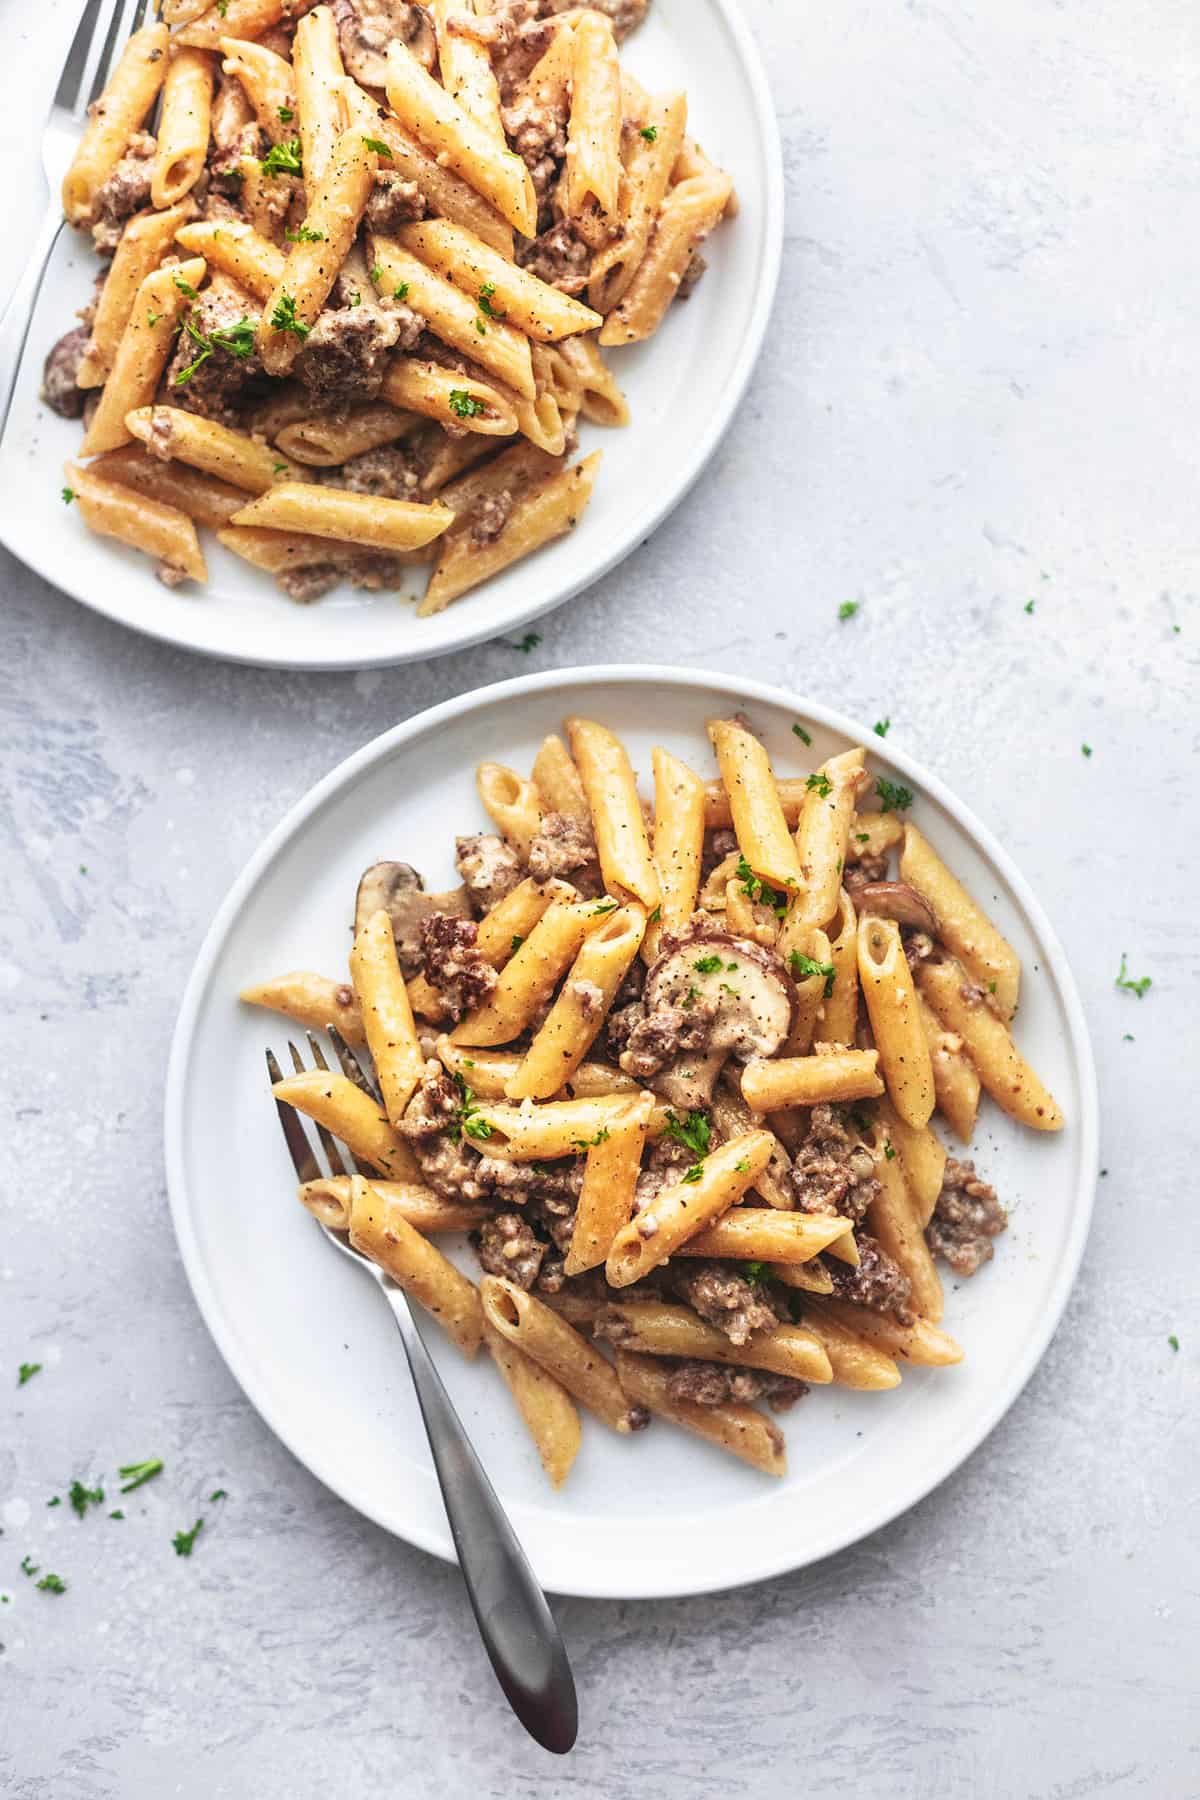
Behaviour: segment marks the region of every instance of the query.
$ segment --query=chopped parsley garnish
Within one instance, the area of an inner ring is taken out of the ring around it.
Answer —
[[[639,135],[648,142],[656,142],[658,135],[658,127],[651,125],[640,128]]]
[[[811,734],[802,726],[798,723],[793,723],[791,728],[793,733],[808,747],[812,742]]]
[[[789,962],[792,974],[798,979],[820,976],[824,978],[824,997],[828,999],[833,993],[836,971],[833,963],[823,963],[807,955],[794,950],[789,953]]]
[[[1081,752],[1085,758],[1090,758],[1093,754],[1093,749],[1091,745],[1085,743],[1081,745]]]
[[[294,117],[294,109],[285,105],[279,105],[277,110],[280,121],[286,123],[291,122]]]
[[[69,486],[63,486],[61,490],[61,497],[64,503],[70,505],[76,497],[76,492]]]
[[[515,642],[508,640],[503,640],[506,646],[511,649],[528,655],[534,649],[541,644],[542,638],[540,634],[535,632],[529,632],[519,641]]]
[[[449,396],[449,408],[457,418],[469,418],[481,416],[485,411],[484,403],[464,389],[457,388],[451,390]]]
[[[48,1508],[58,1507],[61,1503],[61,1497],[56,1495],[46,1502]]]
[[[454,1121],[449,1128],[449,1134],[456,1139],[464,1135],[476,1141],[485,1141],[493,1135],[493,1129],[489,1122],[480,1115],[475,1094],[461,1075],[455,1073],[453,1079],[461,1097]]]
[[[227,328],[220,328],[207,335],[201,331],[192,319],[185,321],[185,328],[194,341],[201,346],[200,353],[191,364],[173,378],[172,385],[177,386],[185,384],[202,364],[219,348],[239,360],[246,360],[254,354],[256,328],[250,319],[244,316],[236,324]]]
[[[24,1362],[19,1365],[17,1387],[23,1386],[37,1374],[42,1371],[43,1367],[42,1363]]]
[[[884,1150],[885,1160],[889,1161],[894,1160],[896,1152],[890,1141],[885,1143]]]
[[[775,889],[755,875],[744,856],[740,856],[737,864],[736,875],[749,899],[763,904],[769,907],[781,917],[786,913],[788,902],[787,894]]]
[[[387,144],[380,140],[372,137],[364,136],[362,141],[369,150],[389,160],[394,160],[393,154]]]
[[[526,939],[523,936],[514,934],[511,939],[510,953],[514,955]]]
[[[723,966],[719,955],[713,954],[701,958],[695,962],[693,966],[697,972],[704,974],[712,973],[717,971]]]
[[[260,160],[260,166],[263,174],[274,177],[281,174],[302,175],[301,145],[299,139],[296,138],[272,145],[266,157]]]
[[[1174,1352],[1178,1352],[1180,1347],[1178,1336],[1173,1333],[1168,1336],[1167,1341],[1169,1345]]]
[[[356,290],[353,294],[350,301],[351,308],[359,307],[362,303],[362,296],[360,291]]]
[[[219,14],[223,19],[227,15],[229,0],[216,0],[216,6]]]
[[[768,1273],[766,1264],[761,1261],[749,1261],[741,1264],[740,1272],[744,1280],[753,1284],[760,1283],[766,1279]]]
[[[147,324],[149,328],[153,329],[164,316],[161,312],[157,313],[152,311],[147,311]]]
[[[909,809],[913,803],[914,796],[911,790],[902,784],[893,783],[880,776],[876,782],[874,791],[881,801],[881,810],[884,813]]]
[[[272,471],[275,476],[286,472],[288,467],[287,462],[277,461],[272,464]]]
[[[750,1164],[748,1159],[740,1159],[734,1166],[735,1172],[742,1173],[750,1172]]]
[[[882,720],[878,720],[874,723],[873,728],[874,733],[881,738],[886,737],[890,728],[891,721],[889,716],[885,716]]]
[[[285,237],[289,242],[312,243],[325,241],[325,234],[313,230],[303,223],[294,231],[289,228],[285,228]]]
[[[104,1490],[100,1487],[89,1489],[77,1479],[72,1481],[68,1493],[68,1498],[73,1509],[80,1518],[85,1516],[89,1505],[100,1506],[104,1500]]]
[[[38,1590],[58,1594],[65,1593],[67,1584],[58,1574],[52,1572],[47,1574],[35,1584]]]
[[[1035,608],[1035,600],[1031,598],[1026,603],[1023,610],[1027,614],[1033,615]]]
[[[832,791],[832,782],[824,771],[819,771],[808,776],[806,780],[806,790],[814,791],[822,798],[827,797]]]
[[[605,1127],[600,1127],[592,1138],[586,1139],[573,1139],[573,1148],[581,1153],[592,1147],[595,1147],[609,1140],[611,1131]]]
[[[648,917],[648,923],[655,923],[661,921],[661,903],[658,903]]]
[[[222,1488],[218,1488],[211,1493],[209,1497],[210,1504],[225,1500],[228,1496],[226,1490]]]
[[[39,1565],[34,1564],[30,1556],[27,1553],[22,1559],[20,1566],[23,1573],[30,1577],[38,1573]]]
[[[870,839],[870,834],[867,832],[860,832],[855,834],[856,841],[860,843],[869,843]]]
[[[118,1472],[123,1479],[121,1493],[128,1493],[161,1473],[164,1466],[163,1460],[156,1458],[120,1466]]]
[[[398,300],[402,301],[407,298],[409,291],[409,282],[401,282],[394,291],[393,297]],[[452,396],[452,406],[453,404],[453,394]]]
[[[173,283],[177,289],[184,297],[194,301],[199,298],[197,291],[177,273],[173,277]]]
[[[489,281],[482,284],[479,290],[478,301],[481,312],[495,320],[500,320],[506,318],[506,312],[496,309],[492,303],[496,292],[495,284]]]
[[[370,278],[375,285],[379,284],[382,278],[383,272],[381,265],[376,262],[369,271]]]
[[[1152,981],[1150,977],[1146,976],[1136,979],[1130,977],[1127,973],[1127,958],[1126,953],[1122,952],[1119,972],[1115,984],[1118,989],[1133,993],[1140,999],[1152,987]]]
[[[474,321],[474,327],[480,335],[487,335],[487,326],[482,317],[477,315]]]
[[[691,1151],[697,1159],[702,1159],[709,1153],[711,1142],[711,1127],[707,1113],[694,1109],[681,1119],[674,1111],[667,1111],[665,1128],[667,1135]]]
[[[686,1169],[681,1178],[681,1183],[690,1185],[697,1184],[703,1178],[704,1166],[703,1161],[699,1161]]]
[[[309,335],[309,327],[296,318],[295,299],[284,291],[280,296],[273,311],[270,322],[273,328],[282,332],[290,332],[302,340]]]
[[[600,901],[592,910],[590,916],[602,916],[616,910],[618,904],[616,900],[607,898]]]
[[[840,622],[844,622],[855,616],[859,609],[859,603],[854,601],[845,601],[839,605],[837,616]]]
[[[125,1516],[123,1509],[113,1509],[108,1515],[111,1519],[120,1520],[124,1520]]]
[[[197,1537],[204,1525],[204,1520],[201,1516],[189,1531],[180,1531],[175,1534],[172,1541],[177,1556],[182,1556],[190,1557]]]

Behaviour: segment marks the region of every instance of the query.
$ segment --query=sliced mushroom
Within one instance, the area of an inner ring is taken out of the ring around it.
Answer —
[[[683,1051],[647,1084],[676,1106],[708,1106],[721,1068],[730,1055],[742,1060],[773,1055],[788,1038],[796,999],[795,986],[781,959],[770,949],[705,924],[695,925],[684,935],[664,935],[662,950],[648,972],[643,996],[647,1015],[702,1007],[713,1010],[703,1046]]]
[[[466,918],[473,916],[465,887],[431,895],[423,891],[422,878],[412,866],[402,862],[382,861],[370,866],[360,879],[356,900],[355,933],[380,909],[387,911],[391,919],[400,965],[406,976],[414,975],[422,969],[421,925],[434,914],[447,913]]]
[[[425,7],[404,0],[334,0],[333,10],[338,30],[339,45],[347,72],[364,87],[381,91],[386,85],[386,53],[388,44],[394,39],[402,40],[427,70],[433,68],[436,57],[436,36],[433,24]]]
[[[853,900],[858,913],[888,918],[899,924],[914,927],[934,938],[938,936],[937,921],[929,906],[916,890],[907,883],[884,881],[859,885],[853,891]]]

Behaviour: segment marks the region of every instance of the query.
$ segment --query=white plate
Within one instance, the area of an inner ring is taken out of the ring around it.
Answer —
[[[120,622],[180,647],[255,665],[325,669],[401,664],[466,647],[536,618],[602,576],[652,531],[684,495],[716,448],[743,396],[762,340],[777,283],[783,228],[782,162],[772,103],[756,47],[732,0],[655,0],[645,24],[626,41],[622,59],[650,90],[687,88],[691,124],[709,154],[733,175],[741,206],[704,247],[710,267],[686,305],[677,306],[651,342],[611,353],[612,365],[629,398],[633,423],[621,432],[584,425],[582,450],[603,449],[604,458],[591,503],[578,529],[434,617],[421,620],[398,594],[367,595],[342,587],[309,608],[296,606],[273,583],[204,535],[211,583],[170,592],[157,581],[150,560],[108,539],[96,538],[61,501],[62,464],[77,453],[81,427],[59,419],[36,401],[43,357],[90,295],[97,263],[84,239],[64,231],[43,288],[0,461],[5,496],[0,537],[17,556],[77,600]]]
[[[554,1591],[606,1597],[675,1595],[737,1585],[807,1564],[859,1539],[926,1495],[984,1439],[1028,1379],[1059,1321],[1085,1242],[1097,1169],[1097,1104],[1093,1063],[1077,994],[1060,945],[1027,886],[998,845],[932,775],[837,714],[753,682],[718,683],[698,672],[607,667],[523,678],[450,701],[376,739],[318,784],[267,839],[221,906],[187,987],[172,1049],[165,1117],[167,1175],[178,1242],[197,1300],[222,1353],[253,1404],[297,1457],[351,1505],[408,1541],[450,1559],[451,1545],[400,1344],[376,1289],[328,1247],[299,1205],[264,1077],[263,1046],[288,1037],[287,1023],[236,1003],[240,986],[293,967],[342,971],[357,877],[370,861],[389,856],[414,862],[432,888],[453,884],[453,834],[485,824],[473,785],[476,761],[494,757],[528,769],[540,739],[572,711],[603,720],[622,735],[642,772],[655,742],[708,769],[704,719],[742,705],[765,736],[779,771],[801,773],[854,741],[872,745],[872,765],[914,788],[918,821],[1017,948],[1026,971],[1017,1036],[1065,1110],[1068,1128],[1053,1138],[1020,1131],[985,1103],[975,1154],[1013,1214],[994,1261],[969,1283],[947,1283],[947,1328],[966,1345],[966,1362],[946,1371],[905,1370],[901,1388],[880,1395],[819,1388],[783,1421],[791,1473],[778,1484],[660,1421],[635,1441],[620,1441],[591,1420],[565,1493],[553,1496],[492,1367],[467,1364],[426,1334],[454,1399],[544,1584]],[[814,737],[806,751],[789,728],[799,718]]]

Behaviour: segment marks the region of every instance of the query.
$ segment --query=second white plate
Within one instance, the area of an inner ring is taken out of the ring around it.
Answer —
[[[175,1035],[166,1106],[167,1173],[177,1237],[194,1293],[226,1361],[263,1417],[312,1472],[359,1510],[407,1540],[449,1558],[450,1539],[402,1352],[375,1287],[329,1248],[299,1205],[265,1080],[263,1045],[286,1041],[287,1023],[237,1004],[239,987],[290,968],[344,971],[356,880],[367,863],[386,856],[413,862],[433,889],[453,883],[453,834],[484,825],[473,781],[477,761],[493,757],[527,770],[542,736],[573,712],[601,719],[620,733],[642,771],[656,742],[707,769],[706,717],[744,707],[762,734],[781,773],[803,772],[863,736],[850,720],[765,686],[684,671],[612,668],[527,677],[454,700],[378,738],[313,788],[262,846],[223,904],[192,973]],[[939,782],[896,748],[878,745],[871,765],[916,790],[915,817],[1019,951],[1025,971],[1018,1040],[1063,1106],[1068,1127],[1055,1138],[1024,1132],[986,1105],[974,1155],[1012,1213],[994,1260],[970,1283],[947,1282],[947,1327],[966,1347],[964,1364],[941,1372],[905,1368],[902,1388],[883,1394],[819,1388],[784,1420],[790,1474],[778,1484],[659,1421],[643,1436],[621,1441],[591,1420],[565,1492],[554,1495],[487,1359],[469,1366],[427,1332],[445,1380],[544,1585],[555,1591],[616,1598],[691,1593],[744,1583],[809,1563],[858,1540],[927,1494],[981,1442],[1029,1378],[1061,1315],[1084,1246],[1097,1170],[1095,1075],[1078,998],[1060,946],[1032,894],[1001,848]],[[791,733],[797,719],[812,733],[810,750]]]
[[[611,353],[612,366],[629,399],[633,423],[623,431],[584,426],[580,447],[605,453],[592,501],[578,529],[431,619],[416,619],[411,602],[396,594],[367,595],[343,587],[308,608],[290,603],[267,577],[204,536],[211,583],[170,592],[157,581],[148,558],[92,534],[60,498],[63,462],[77,454],[82,428],[51,413],[37,401],[43,357],[90,296],[97,263],[79,234],[64,231],[42,289],[0,462],[6,502],[0,517],[0,539],[25,563],[86,606],[175,646],[254,665],[335,670],[406,663],[457,650],[528,623],[598,579],[643,540],[682,498],[716,448],[745,391],[766,327],[777,281],[783,233],[783,169],[772,103],[756,48],[733,0],[654,0],[645,23],[622,46],[630,70],[651,92],[687,88],[691,126],[710,155],[734,177],[740,208],[704,246],[710,267],[687,303],[674,307],[659,333],[646,344]]]

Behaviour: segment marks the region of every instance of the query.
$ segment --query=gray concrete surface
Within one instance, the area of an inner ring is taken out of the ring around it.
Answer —
[[[213,908],[261,835],[312,780],[367,737],[432,702],[529,666],[502,646],[406,672],[302,678],[216,666],[157,648],[98,620],[7,561],[1,570],[1,1133],[10,1172],[0,1191],[0,1695],[0,1793],[14,1800],[289,1800],[310,1796],[767,1796],[1181,1800],[1200,1791],[1195,1695],[1200,1473],[1195,1195],[1197,582],[1195,244],[1200,233],[1200,50],[1191,6],[1074,0],[806,6],[746,0],[771,70],[787,150],[788,240],[774,328],[743,413],[705,478],[650,545],[546,625],[533,667],[663,656],[773,679],[873,720],[939,770],[1014,852],[1066,941],[1085,999],[1101,1072],[1105,1168],[1093,1238],[1067,1318],[1027,1394],[960,1474],[902,1521],[819,1568],[734,1595],[654,1605],[564,1602],[559,1609],[583,1690],[583,1737],[568,1764],[551,1763],[511,1724],[478,1648],[455,1573],[366,1525],[292,1463],[241,1397],[193,1307],[166,1220],[159,1135],[161,1071],[181,985]],[[69,1479],[152,1454],[168,1459],[165,1477],[128,1499],[123,1524],[44,1505]],[[9,130],[49,71],[45,32],[62,11],[5,6],[10,33],[0,95]],[[191,1561],[173,1555],[170,1535],[202,1511],[210,1521]],[[1122,950],[1154,984],[1143,1000],[1113,987]],[[24,1554],[70,1583],[62,1597],[38,1591],[18,1566]],[[11,154],[13,230],[33,204],[20,176],[27,148]],[[18,1390],[19,1361],[46,1366]]]

